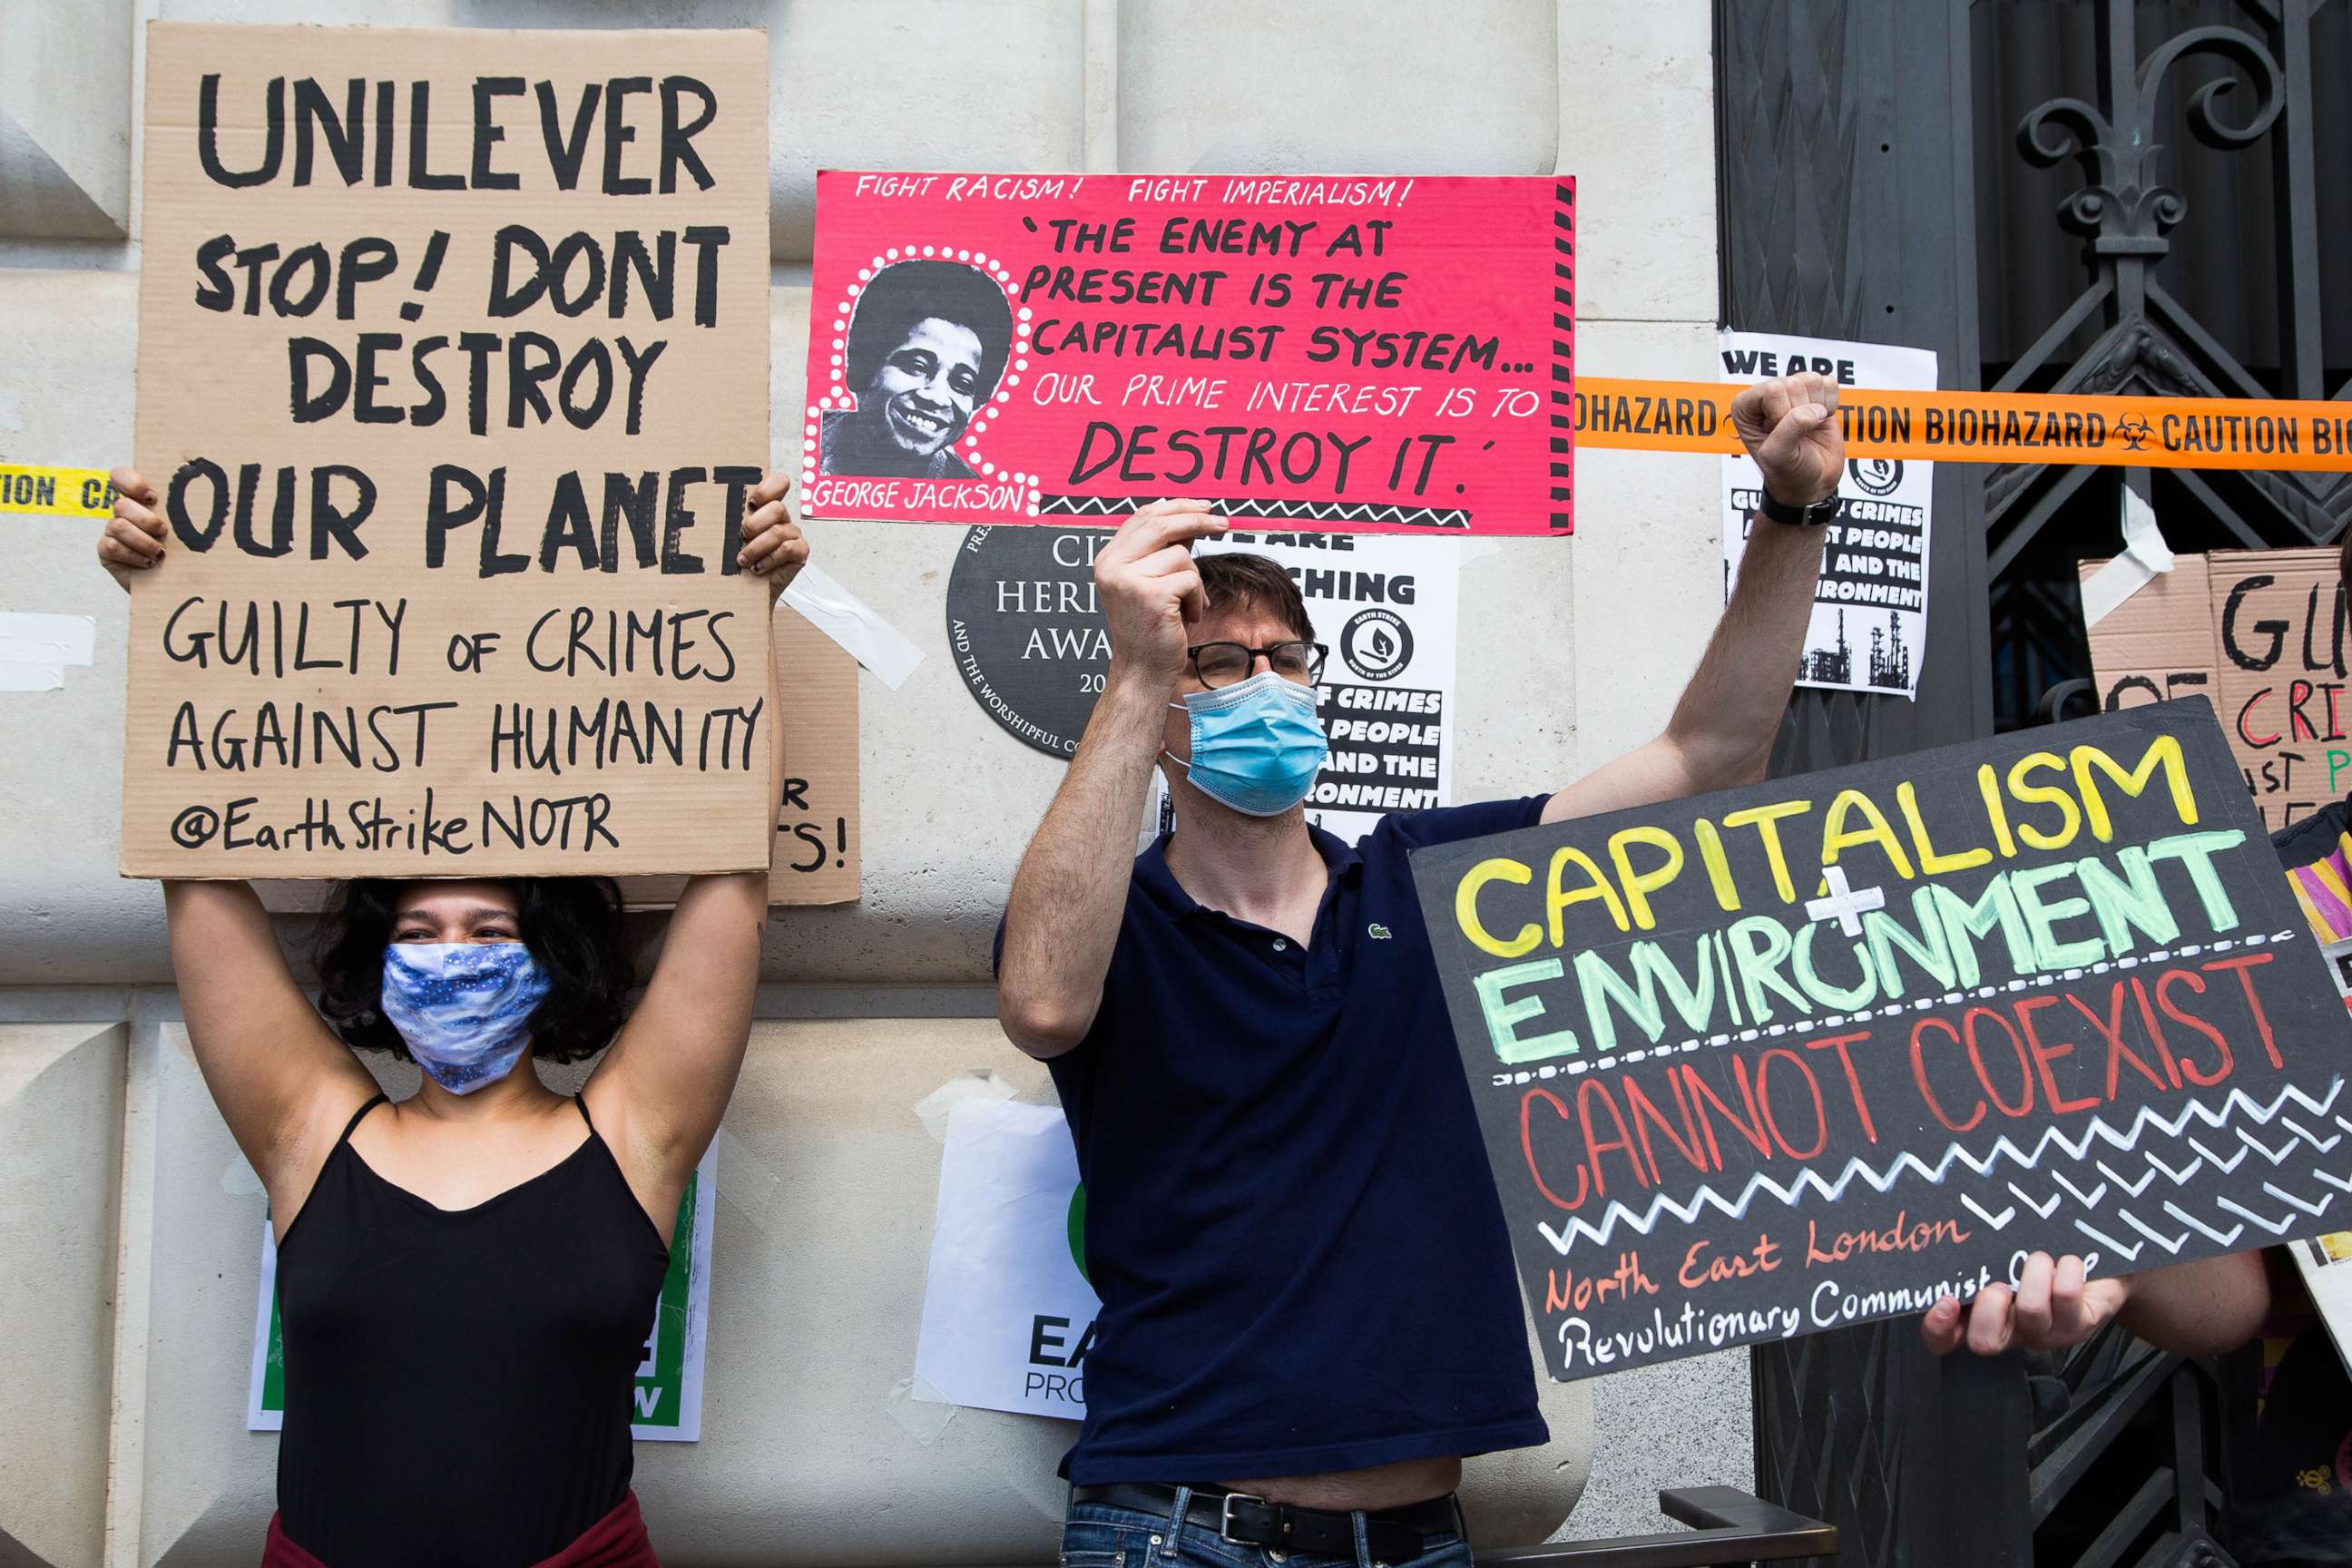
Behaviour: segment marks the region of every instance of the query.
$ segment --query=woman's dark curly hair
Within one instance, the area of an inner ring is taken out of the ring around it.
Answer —
[[[567,877],[505,879],[517,897],[519,934],[551,984],[530,1021],[531,1052],[541,1061],[564,1064],[590,1057],[609,1044],[627,1015],[635,968],[625,937],[619,886],[609,878]],[[381,1010],[384,952],[392,935],[404,881],[364,878],[341,884],[318,939],[314,960],[322,983],[319,1008],[337,1035],[355,1048],[409,1055],[403,1038]]]
[[[1005,368],[1013,335],[1013,308],[1002,289],[982,271],[963,263],[928,259],[898,262],[881,268],[861,292],[852,314],[846,342],[847,369],[852,389],[862,395],[872,384],[883,362],[904,344],[912,330],[925,319],[938,319],[968,328],[982,343],[975,403],[987,403]]]

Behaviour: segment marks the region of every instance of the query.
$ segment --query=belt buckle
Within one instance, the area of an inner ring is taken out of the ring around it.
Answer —
[[[1238,1537],[1232,1533],[1233,1513],[1235,1503],[1254,1504],[1261,1508],[1269,1506],[1266,1498],[1247,1494],[1227,1493],[1223,1496],[1220,1521],[1220,1538],[1232,1544],[1263,1545],[1266,1543]]]

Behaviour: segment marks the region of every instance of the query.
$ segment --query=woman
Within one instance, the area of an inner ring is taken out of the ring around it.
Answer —
[[[320,949],[320,1011],[304,1000],[257,897],[242,881],[167,881],[165,907],[184,1016],[200,1068],[233,1135],[267,1190],[275,1228],[287,1373],[278,1504],[262,1559],[267,1568],[413,1568],[416,1564],[635,1568],[656,1563],[630,1487],[633,1378],[656,1308],[680,1196],[729,1100],[747,1041],[768,891],[764,871],[691,878],[678,899],[656,969],[634,1011],[617,888],[605,878],[352,883]],[[751,492],[740,563],[781,591],[809,556],[775,474]],[[98,551],[117,574],[155,568],[168,537],[152,487],[133,471],[115,471],[120,499]],[[414,1058],[425,1078],[415,1096],[389,1104],[350,1047]],[[530,1062],[576,1060],[605,1051],[581,1094],[568,1100],[542,1086]]]

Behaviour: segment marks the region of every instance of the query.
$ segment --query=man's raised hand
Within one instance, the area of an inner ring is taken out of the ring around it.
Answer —
[[[1163,691],[1173,687],[1185,667],[1185,619],[1198,619],[1203,609],[1202,582],[1190,551],[1194,541],[1223,534],[1228,524],[1202,500],[1168,500],[1149,504],[1134,513],[1097,554],[1093,566],[1098,601],[1111,637],[1113,676],[1153,682]]]
[[[1773,498],[1789,506],[1806,506],[1835,492],[1845,461],[1843,433],[1835,416],[1839,395],[1835,382],[1820,373],[1807,372],[1757,384],[1742,390],[1732,403],[1732,422],[1741,440],[1762,471],[1765,486]]]

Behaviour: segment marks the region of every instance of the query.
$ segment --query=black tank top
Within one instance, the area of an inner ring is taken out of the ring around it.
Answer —
[[[278,1507],[286,1536],[332,1568],[524,1568],[559,1552],[622,1500],[631,1480],[634,1381],[655,1316],[669,1253],[592,1122],[586,1142],[552,1168],[469,1209],[446,1212],[377,1175],[349,1144],[352,1131],[383,1095],[355,1112],[279,1247],[276,1283],[282,1321],[286,1395],[278,1467]]]

